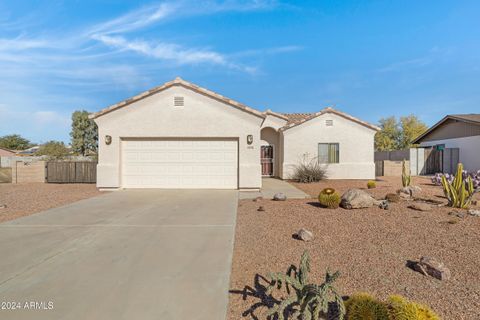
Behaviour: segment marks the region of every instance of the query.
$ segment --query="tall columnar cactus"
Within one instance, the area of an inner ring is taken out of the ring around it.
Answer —
[[[402,183],[403,187],[407,187],[410,186],[411,180],[411,176],[409,170],[407,169],[406,160],[404,159],[402,163]]]
[[[463,164],[459,163],[457,167],[457,172],[455,177],[452,182],[449,182],[445,176],[442,176],[442,184],[445,196],[448,200],[449,206],[457,208],[468,208],[469,205],[476,191],[474,187],[473,181],[471,177],[469,176],[465,179],[463,175]]]

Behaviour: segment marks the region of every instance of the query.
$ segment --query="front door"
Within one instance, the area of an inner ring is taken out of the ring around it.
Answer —
[[[273,159],[274,157],[273,146],[261,146],[261,160],[262,172],[262,176],[273,176]]]

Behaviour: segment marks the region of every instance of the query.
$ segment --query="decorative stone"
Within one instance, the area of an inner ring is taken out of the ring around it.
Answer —
[[[425,275],[428,275],[440,280],[447,280],[451,278],[451,273],[449,269],[440,261],[434,258],[423,256],[413,267],[415,271],[419,272]]]
[[[390,209],[389,208],[389,201],[387,200],[382,200],[381,202],[380,200],[379,208],[386,210]]]
[[[469,213],[470,215],[480,217],[480,210],[473,209],[469,209],[468,211],[468,215]]]
[[[416,186],[407,186],[409,187],[404,187],[396,191],[398,195],[399,193],[400,197],[408,199],[408,198],[412,198],[414,196],[418,194],[422,191],[420,187]]]
[[[277,193],[273,196],[273,200],[278,201],[285,201],[287,198],[285,194],[283,193]]]
[[[429,205],[425,203],[414,203],[410,205],[409,204],[408,208],[419,211],[431,211],[432,209],[433,208]]]
[[[263,206],[258,206],[260,207],[256,210],[259,211],[263,211],[261,212],[265,211],[265,208]]]
[[[449,215],[458,217],[459,218],[464,218],[466,216],[465,212],[462,212],[452,211],[448,213]]]
[[[7,208],[7,205],[3,204],[1,204],[0,207],[0,209],[3,209]]]
[[[388,201],[393,203],[397,203],[401,201],[401,198],[399,194],[391,193],[390,193],[385,196],[385,200],[389,200]]]
[[[253,202],[257,202],[262,200],[264,198],[260,196],[256,197],[254,200],[253,198]]]
[[[314,238],[313,234],[312,232],[307,230],[303,228],[297,232],[296,237],[300,240],[307,242],[313,240]]]
[[[364,191],[359,189],[350,189],[344,193],[341,198],[340,206],[346,209],[350,209],[367,208],[380,205],[380,201],[374,199],[371,195]]]

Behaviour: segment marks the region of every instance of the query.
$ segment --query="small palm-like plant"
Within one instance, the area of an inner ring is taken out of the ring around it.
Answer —
[[[308,274],[310,271],[310,258],[307,250],[302,255],[298,269],[294,266],[290,267],[286,274],[282,273],[272,273],[269,275],[271,282],[267,289],[267,294],[270,294],[275,288],[280,289],[284,286],[289,296],[283,299],[278,303],[271,307],[267,315],[270,318],[276,316],[278,320],[284,320],[286,315],[288,320],[291,315],[294,319],[309,320],[317,320],[329,314],[329,310],[337,313],[335,319],[344,320],[345,308],[342,298],[337,292],[333,285],[334,281],[341,275],[338,271],[332,274],[327,270],[325,280],[321,285],[313,284],[308,282]],[[335,304],[335,310],[329,309],[331,303]],[[291,289],[295,292],[292,294]]]

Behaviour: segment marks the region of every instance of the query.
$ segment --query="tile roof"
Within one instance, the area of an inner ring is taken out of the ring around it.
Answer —
[[[135,102],[150,96],[173,86],[182,86],[189,89],[201,94],[205,95],[217,100],[225,103],[249,113],[265,119],[264,113],[249,107],[241,103],[223,96],[210,90],[201,87],[177,77],[177,78],[162,85],[141,93],[131,98],[127,99],[103,109],[98,112],[89,114],[89,116],[92,120],[108,113],[124,107]]]
[[[284,131],[308,121],[317,117],[324,114],[329,113],[335,114],[342,117],[346,119],[357,123],[373,130],[378,131],[380,130],[380,128],[367,122],[361,120],[350,115],[335,109],[331,107],[327,107],[318,112],[314,113],[303,113],[285,114],[289,119],[286,125],[282,128],[280,130]]]
[[[295,123],[300,122],[305,119],[309,117],[315,113],[284,113],[282,114],[288,118],[288,120],[286,126],[288,126]]]
[[[365,126],[373,130],[380,130],[379,128],[373,125],[330,107],[328,107],[316,113],[286,113],[282,114],[267,110],[264,113],[259,111],[234,100],[230,99],[210,90],[201,87],[177,77],[173,80],[165,83],[162,85],[141,93],[135,96],[115,104],[103,109],[98,112],[89,114],[89,119],[94,119],[129,105],[135,102],[153,95],[173,86],[181,86],[201,94],[222,102],[264,119],[268,114],[273,115],[288,121],[286,125],[279,130],[287,130],[326,113],[332,113]]]

